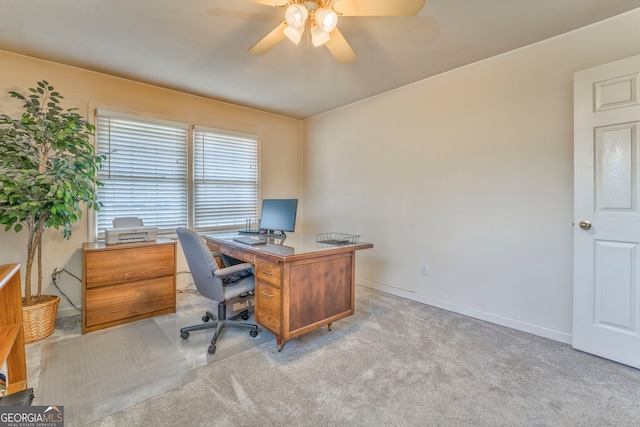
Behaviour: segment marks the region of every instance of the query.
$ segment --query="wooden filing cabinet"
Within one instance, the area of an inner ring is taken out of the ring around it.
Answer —
[[[153,242],[107,245],[101,242],[85,243],[83,247],[83,285],[82,332],[84,333],[146,318],[176,312],[176,242],[169,239],[159,238]]]

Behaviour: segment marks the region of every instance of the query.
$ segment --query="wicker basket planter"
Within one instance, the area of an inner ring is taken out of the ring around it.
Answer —
[[[49,295],[50,299],[41,303],[22,307],[24,332],[25,344],[31,343],[45,338],[52,334],[54,329],[58,306],[60,299],[58,296]]]

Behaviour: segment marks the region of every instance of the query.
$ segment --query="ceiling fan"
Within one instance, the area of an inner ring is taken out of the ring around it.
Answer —
[[[273,30],[249,49],[250,53],[258,55],[264,54],[286,38],[298,44],[305,29],[310,30],[313,46],[325,45],[334,57],[341,63],[347,63],[353,61],[357,55],[337,27],[338,16],[405,16],[416,15],[424,6],[425,0],[250,0],[254,2],[269,6],[284,8],[285,20]]]

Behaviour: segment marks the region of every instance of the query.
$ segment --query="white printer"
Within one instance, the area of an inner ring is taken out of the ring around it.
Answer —
[[[143,222],[141,218],[133,217],[121,217],[113,219],[113,229],[105,229],[105,241],[107,245],[115,244],[141,242],[152,241],[156,240],[157,236],[158,228],[149,226],[143,226]]]

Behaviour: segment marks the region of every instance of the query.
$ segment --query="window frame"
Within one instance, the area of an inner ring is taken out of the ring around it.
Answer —
[[[187,173],[186,180],[187,228],[194,229],[196,207],[194,174],[195,170],[194,147],[196,131],[200,131],[217,133],[245,138],[251,138],[255,140],[256,193],[255,198],[255,217],[251,218],[254,224],[257,220],[259,213],[261,194],[261,141],[259,136],[253,133],[236,131],[212,126],[202,125],[141,113],[133,113],[110,108],[96,107],[92,109],[95,128],[94,146],[98,151],[98,116],[103,115],[115,118],[122,118],[130,120],[165,125],[174,125],[187,129],[186,151]],[[98,230],[98,212],[91,209],[88,213],[88,237],[90,242],[104,240],[104,230]],[[245,222],[241,224],[201,227],[195,231],[202,232],[223,232],[240,228],[244,228]],[[158,235],[171,238],[176,236],[175,228],[159,231]]]
[[[228,130],[206,126],[195,125],[190,133],[191,141],[190,145],[191,157],[190,164],[191,168],[189,194],[193,199],[190,203],[191,211],[190,209],[189,227],[198,232],[230,230],[236,230],[240,227],[244,227],[248,219],[256,224],[260,208],[259,204],[260,200],[260,138],[256,135],[248,133]],[[197,169],[196,165],[195,146],[198,142],[196,136],[198,132],[209,133],[218,135],[218,137],[228,137],[233,139],[246,140],[252,140],[255,145],[255,163],[251,164],[255,167],[255,189],[254,208],[252,213],[243,221],[232,224],[214,226],[196,227],[196,183],[197,179],[196,175]]]

